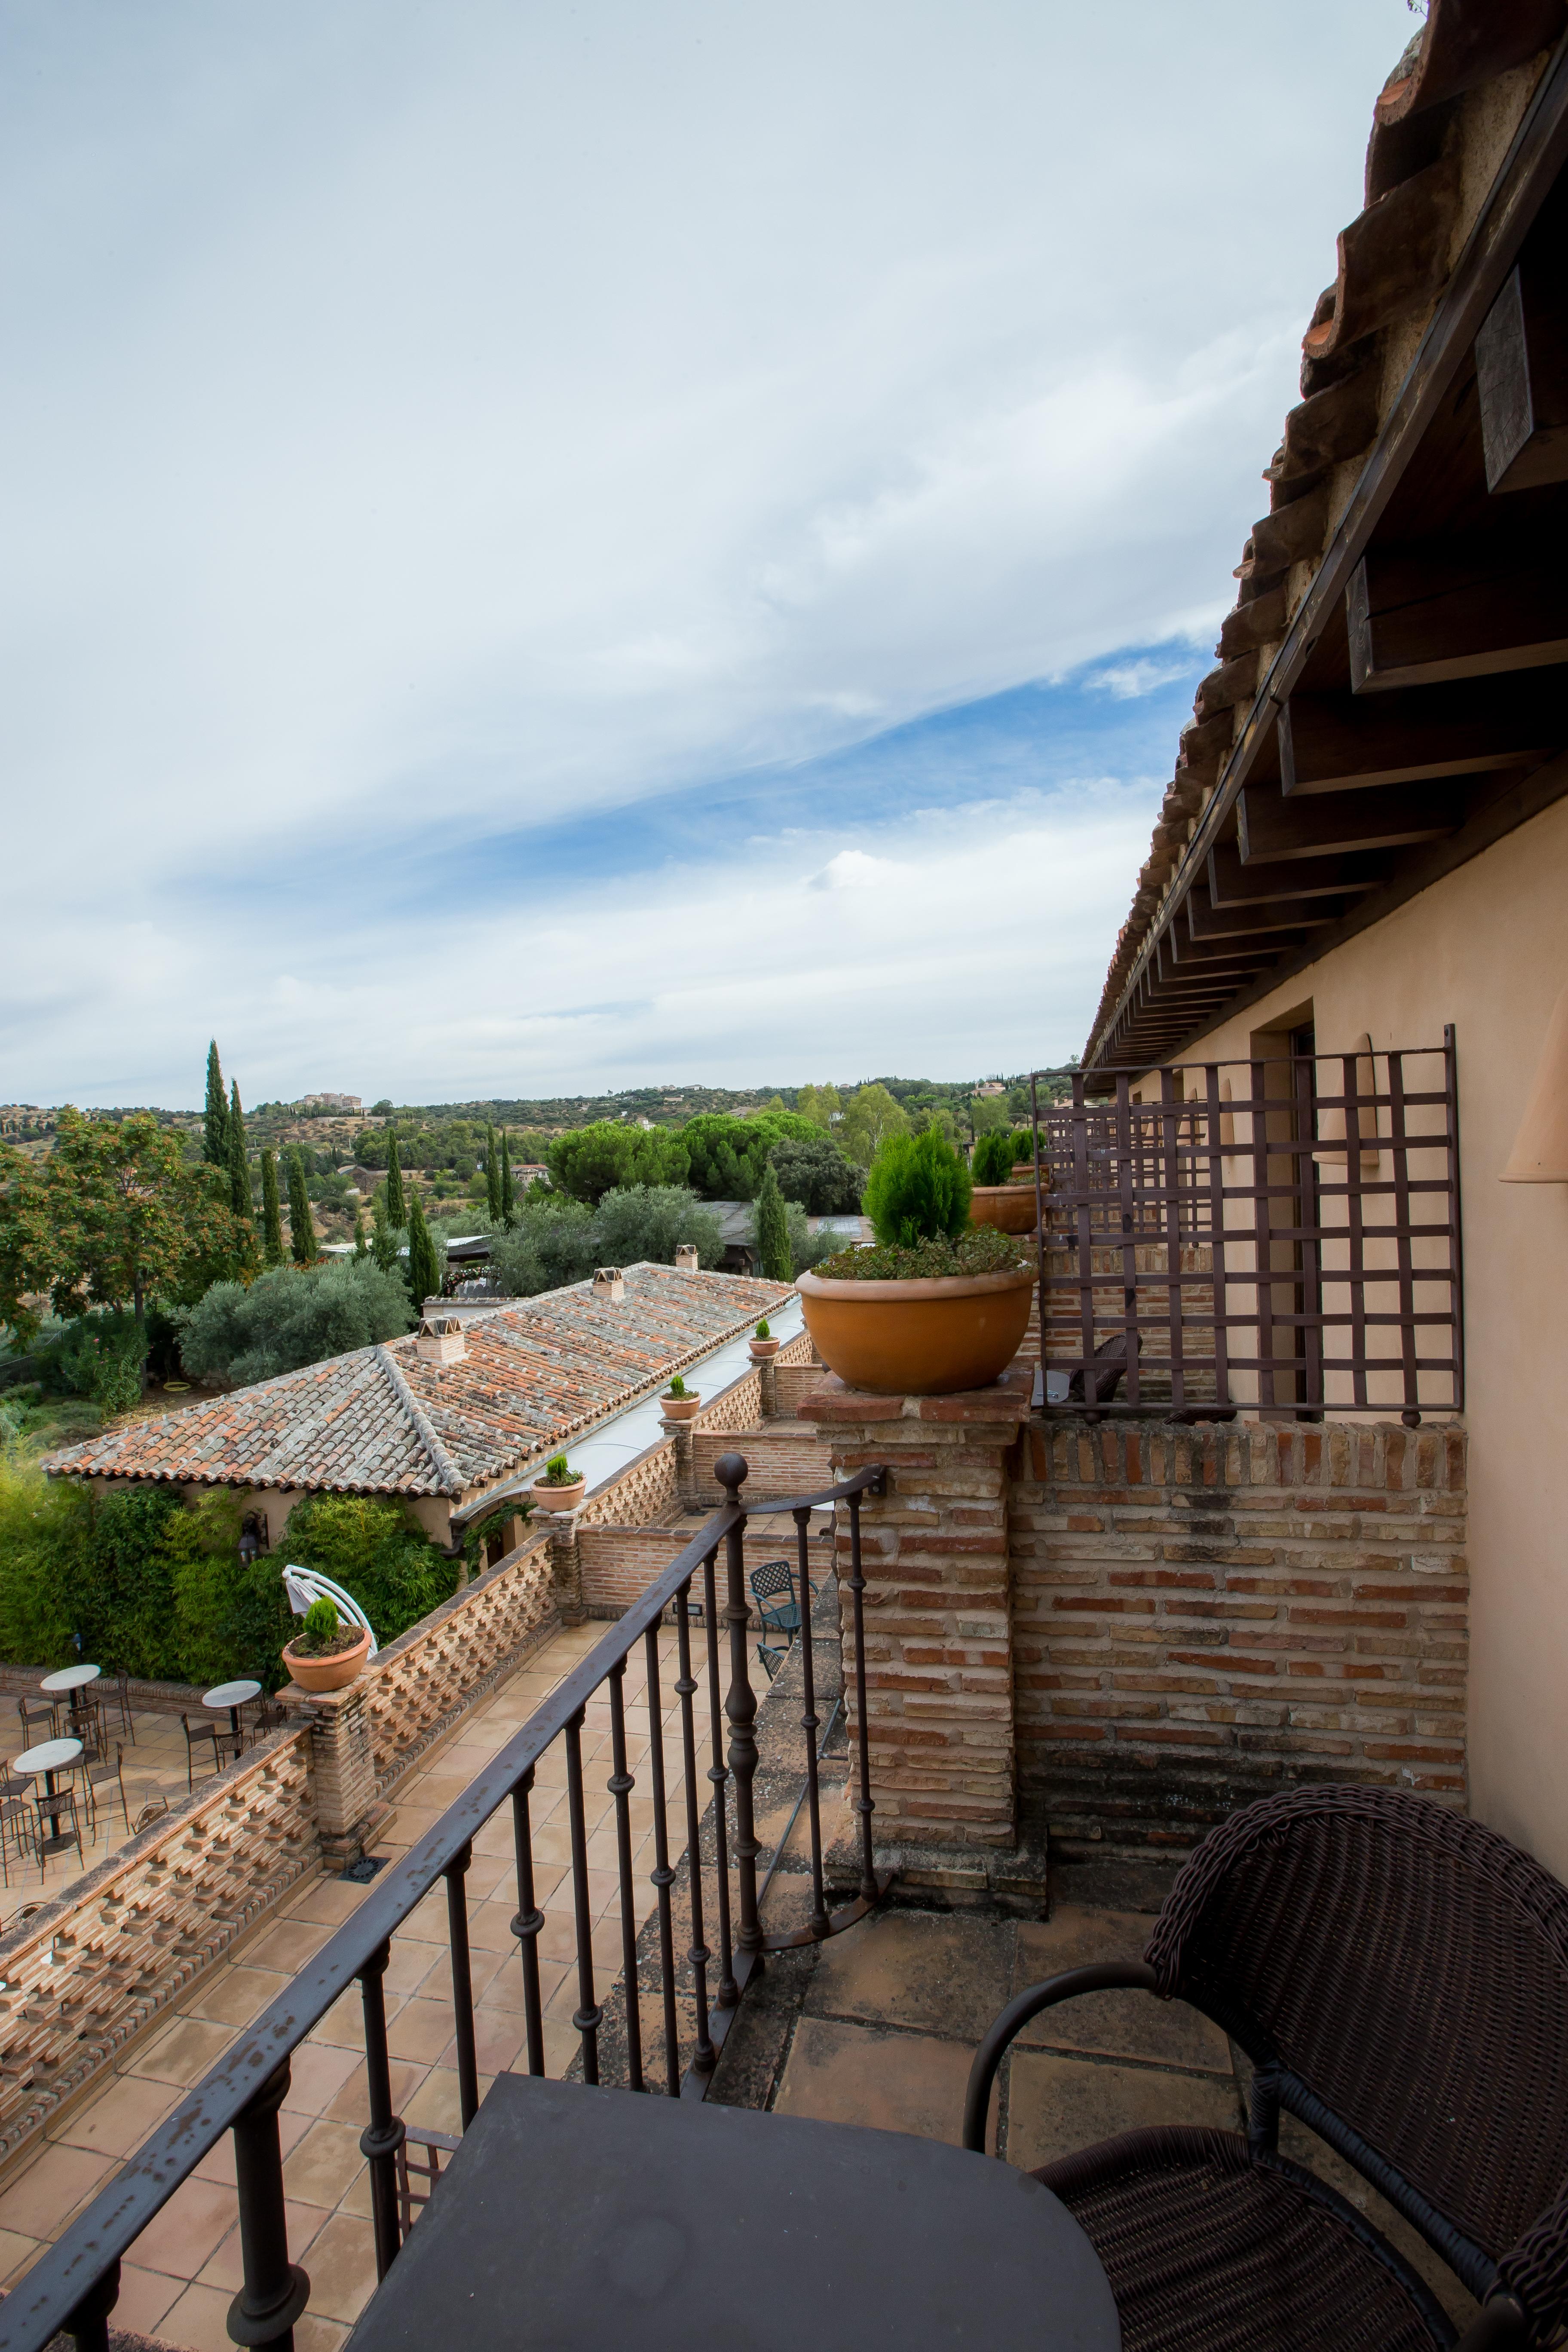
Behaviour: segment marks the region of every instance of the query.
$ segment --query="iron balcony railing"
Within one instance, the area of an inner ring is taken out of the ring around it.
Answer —
[[[1330,1411],[1398,1412],[1412,1426],[1425,1411],[1463,1409],[1463,1333],[1458,1099],[1454,1031],[1440,1047],[1299,1053],[1132,1071],[1071,1073],[1070,1100],[1047,1101],[1037,1076],[1029,1081],[1036,1132],[1043,1408],[1048,1412],[1157,1413],[1187,1419],[1230,1418],[1239,1407],[1308,1419]]]
[[[563,1748],[575,1948],[577,2063],[587,2084],[600,2082],[603,2042],[616,2026],[613,2072],[630,2090],[702,2097],[749,1980],[770,1950],[822,1940],[859,1918],[887,1891],[872,1847],[859,1514],[862,1496],[883,1492],[886,1470],[874,1465],[824,1491],[755,1507],[794,1515],[796,1535],[811,1897],[805,1926],[789,1934],[762,1930],[752,1789],[758,1762],[744,1556],[743,1457],[727,1454],[714,1467],[727,1500],[398,1865],[384,1869],[351,1917],[0,2305],[0,2352],[37,2352],[62,2327],[84,2352],[105,2352],[122,2256],[226,2131],[234,2137],[244,2283],[227,2315],[236,2343],[291,2352],[294,2323],[308,2308],[310,2279],[289,2257],[278,2113],[289,2084],[289,2056],[355,1980],[361,1988],[370,2116],[360,2143],[369,2166],[377,2276],[385,2277],[438,2162],[443,2135],[409,2132],[394,2109],[384,1987],[394,1936],[438,1883],[445,1885],[460,2119],[466,2130],[480,2105],[466,1885],[475,1837],[504,1805],[511,1806],[527,2072],[546,2068],[531,1804],[540,1762],[558,1741]],[[848,1519],[848,1678],[855,1696],[851,1808],[857,1817],[859,1879],[855,1898],[830,1913],[822,1833],[808,1535],[812,1509],[843,1504]],[[589,1702],[607,1691],[620,1917],[619,1973],[602,2001],[594,1950],[583,1735]],[[648,1788],[653,1802],[656,2051],[644,2053],[647,1957],[639,1953],[639,1897],[634,1879],[626,1682],[639,1647],[648,1717]],[[685,1782],[686,1876],[680,1905],[691,1936],[683,1975],[675,1952],[677,1868],[671,1859],[659,1626],[670,1615],[677,1630],[679,1764]],[[701,1611],[711,1749],[709,1806],[701,1804],[692,1625]],[[720,1627],[728,1641],[728,1676],[720,1671]],[[425,2151],[408,2164],[410,2137]]]

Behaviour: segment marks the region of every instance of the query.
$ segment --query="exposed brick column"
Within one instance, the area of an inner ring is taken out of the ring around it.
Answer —
[[[816,1423],[832,1454],[836,1479],[879,1461],[889,1465],[888,1494],[860,1506],[873,1825],[879,1844],[1011,1850],[1017,1843],[1008,1535],[1009,1459],[1029,1410],[1030,1378],[1026,1372],[984,1390],[942,1397],[882,1397],[851,1391],[832,1375],[800,1403],[799,1416]],[[852,1759],[856,1750],[848,1515],[840,1512],[837,1537]]]
[[[671,1421],[661,1416],[663,1429],[673,1442],[676,1487],[679,1501],[688,1509],[698,1507],[700,1500],[694,1453],[695,1430],[692,1419]]]
[[[552,1567],[552,1583],[558,1613],[563,1626],[583,1623],[586,1613],[583,1597],[582,1568],[578,1538],[578,1524],[575,1515],[552,1516],[549,1546]]]
[[[370,1685],[363,1675],[344,1688],[328,1693],[308,1693],[290,1684],[281,1695],[295,1706],[307,1724],[310,1737],[311,1790],[323,1861],[327,1869],[342,1871],[358,1862],[384,1828],[391,1809],[377,1801],[372,1738],[366,1704]]]
[[[760,1418],[765,1422],[778,1416],[777,1375],[776,1358],[755,1359],[760,1390]]]

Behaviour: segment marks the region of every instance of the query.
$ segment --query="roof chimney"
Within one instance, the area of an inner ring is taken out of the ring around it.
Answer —
[[[418,1328],[416,1352],[420,1362],[441,1364],[459,1362],[466,1360],[467,1349],[462,1318],[447,1313],[426,1314]]]
[[[619,1304],[624,1299],[624,1280],[622,1269],[616,1266],[602,1266],[595,1270],[592,1286],[592,1295],[596,1304]]]
[[[699,1272],[699,1255],[697,1245],[689,1243],[686,1243],[678,1245],[675,1255],[676,1270],[691,1273]]]

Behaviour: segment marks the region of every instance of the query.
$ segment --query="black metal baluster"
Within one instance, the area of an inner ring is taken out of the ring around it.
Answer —
[[[609,1671],[613,1769],[607,1787],[615,1801],[629,2086],[634,2091],[644,2091],[637,1954],[637,1927],[633,1890],[629,1796],[636,1783],[627,1768],[624,1696],[626,1661],[623,1657]]]
[[[851,1546],[851,1574],[848,1581],[851,1594],[858,1739],[859,1792],[852,1807],[860,1819],[861,1868],[860,1896],[869,1904],[878,1901],[879,1893],[875,1867],[870,1818],[876,1807],[870,1795],[863,1601],[865,1580],[862,1572],[859,1495],[848,1496]]]
[[[669,1864],[657,1626],[650,1626],[644,1635],[649,1722],[651,1789],[654,1806],[656,1865],[650,1879],[656,1889],[659,1931],[661,1982],[663,1999],[668,2095],[678,2098],[681,2093],[670,1894],[674,1874]]]
[[[581,1744],[584,1717],[581,1711],[565,1725],[568,1805],[575,1922],[579,2001],[573,2021],[581,2037],[584,2082],[593,2086],[598,2084],[597,2033],[604,2014],[595,2002],[592,1940],[592,1925],[587,1882],[586,1840]]]
[[[514,1844],[519,1907],[510,1923],[512,1933],[519,1938],[523,1980],[526,2042],[529,2074],[542,2077],[544,2073],[541,1989],[537,1940],[543,1925],[543,1915],[536,1904],[532,1859],[530,1796],[534,1784],[534,1767],[529,1766],[512,1793]]]
[[[801,1722],[805,1734],[806,1784],[813,1895],[808,1925],[815,1935],[825,1937],[828,1933],[822,1853],[817,1739],[819,1719],[816,1710],[815,1674],[808,1549],[809,1507],[795,1512],[800,1585],[799,1610],[799,1636],[802,1646],[804,1707]]]
[[[118,2257],[111,2261],[68,2316],[63,2330],[73,2337],[77,2352],[109,2352],[109,2316],[118,2299],[121,2283],[121,2263]]]
[[[230,2337],[241,2346],[271,2347],[273,2352],[293,2352],[293,2322],[306,2310],[310,2284],[305,2271],[289,2261],[278,2112],[289,2086],[290,2068],[287,2059],[263,2084],[233,2126],[244,2284],[229,2307],[226,2325]]]
[[[744,1515],[737,1495],[749,1469],[743,1457],[735,1453],[719,1458],[714,1472],[737,1516],[726,1534],[727,1604],[723,1615],[730,1633],[730,1685],[724,1705],[730,1727],[729,1761],[735,1786],[735,1851],[739,1906],[738,1948],[752,1973],[762,1967],[762,1933],[758,1910],[756,1861],[760,1848],[754,1833],[752,1787],[758,1754],[753,1729],[757,1705],[749,1676],[749,1611],[744,1584]]]
[[[733,1969],[729,1870],[728,1796],[729,1772],[724,1759],[723,1718],[720,1682],[716,1579],[716,1551],[710,1551],[703,1562],[705,1631],[713,1761],[707,1775],[713,1790],[712,1801],[715,1841],[720,1975],[715,1999],[718,2007],[732,2008],[740,1998]]]
[[[699,2072],[710,2072],[717,2060],[710,2029],[706,1969],[710,1957],[703,1939],[701,1860],[700,1842],[700,1811],[698,1801],[695,1731],[692,1701],[699,1684],[691,1673],[688,1584],[676,1598],[679,1673],[674,1688],[679,1699],[692,1938],[689,1952],[696,2008],[696,2043],[693,2062]]]
[[[364,2022],[370,2122],[361,2137],[361,2150],[369,2161],[378,2280],[384,2277],[401,2245],[397,2205],[397,2155],[405,2141],[405,2126],[393,2111],[386,2033],[384,1978],[390,1956],[390,1943],[384,1941],[358,1973]]]
[[[461,2128],[466,2131],[479,2109],[478,2076],[466,1885],[466,1876],[471,1862],[471,1846],[466,1844],[446,1870],[451,1977],[459,2085]]]

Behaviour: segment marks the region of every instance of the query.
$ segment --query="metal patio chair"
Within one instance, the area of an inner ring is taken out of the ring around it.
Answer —
[[[763,1563],[749,1572],[748,1580],[753,1603],[764,1632],[783,1635],[787,1643],[792,1644],[800,1629],[800,1608],[795,1594],[794,1569],[788,1560],[782,1559]]]
[[[1106,2267],[1120,2312],[1125,2352],[1317,2352],[1328,2343],[1375,2352],[1429,2352],[1462,2340],[1428,2287],[1363,2214],[1313,2175],[1277,2152],[1280,2109],[1298,2117],[1358,2170],[1420,2232],[1484,2307],[1463,2336],[1462,2352],[1554,2343],[1568,2319],[1568,1891],[1502,1837],[1427,1799],[1397,1790],[1332,1787],[1292,1791],[1247,1806],[1210,1833],[1176,1878],[1142,1960],[1078,1968],[1021,1993],[996,2019],[975,2058],[965,2106],[964,2146],[983,2149],[991,2090],[1003,2053],[1031,2017],[1078,1994],[1125,1986],[1191,2003],[1231,2035],[1255,2066],[1247,2135],[1180,2126],[1131,2131],[1034,2172],[1075,2213]]]
[[[16,1705],[22,1728],[22,1747],[24,1750],[61,1736],[60,1724],[60,1709],[58,1704],[51,1704],[46,1696],[31,1706],[25,1698],[18,1698]]]
[[[787,1648],[780,1649],[760,1640],[755,1646],[759,1664],[763,1668],[770,1685],[776,1676],[790,1654]]]
[[[216,1724],[210,1721],[193,1725],[188,1715],[183,1712],[180,1718],[184,1731],[187,1748],[187,1775],[188,1791],[194,1791],[194,1756],[199,1747],[210,1743],[215,1774],[224,1768],[219,1744],[219,1732]]]
[[[98,1820],[98,1795],[100,1789],[108,1793],[110,1814],[112,1810],[113,1793],[117,1791],[121,1801],[127,1837],[131,1832],[129,1808],[123,1780],[123,1742],[116,1742],[115,1759],[87,1763],[79,1774],[85,1792],[90,1831],[96,1837]]]

